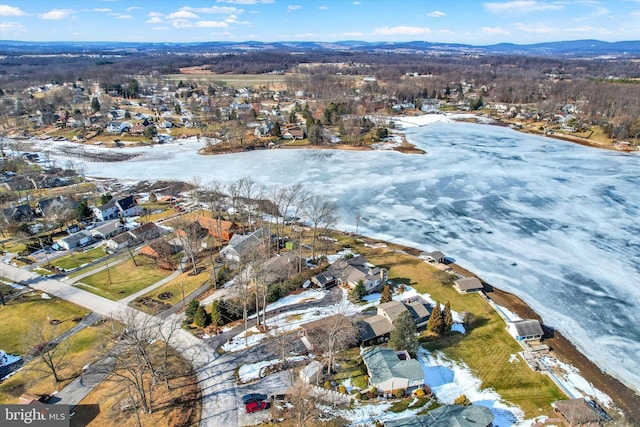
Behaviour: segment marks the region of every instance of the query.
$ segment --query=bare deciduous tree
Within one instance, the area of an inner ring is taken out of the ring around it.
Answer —
[[[316,258],[316,242],[318,235],[318,231],[324,228],[329,228],[335,224],[336,219],[336,211],[337,209],[334,203],[324,196],[317,196],[317,195],[309,198],[306,202],[303,209],[306,216],[311,223],[312,232],[312,258]]]
[[[37,322],[34,321],[25,336],[25,346],[30,354],[39,359],[44,365],[44,369],[37,364],[30,365],[31,370],[49,373],[52,375],[56,383],[62,380],[60,377],[60,371],[66,366],[67,362],[66,357],[69,351],[70,346],[68,340],[59,340],[58,337],[60,332],[56,325],[50,325],[49,323]]]

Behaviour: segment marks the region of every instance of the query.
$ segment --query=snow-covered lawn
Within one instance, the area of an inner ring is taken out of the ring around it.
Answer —
[[[524,419],[524,414],[521,409],[503,402],[501,397],[492,389],[485,388],[481,390],[481,380],[475,377],[467,365],[463,363],[450,360],[440,352],[431,353],[426,350],[421,349],[417,358],[423,369],[425,376],[425,383],[429,386],[440,401],[447,404],[453,404],[456,398],[464,394],[472,403],[490,408],[495,418],[492,424],[497,427],[520,425],[529,425]]]
[[[343,294],[341,302],[324,307],[311,307],[303,309],[288,311],[267,319],[267,324],[271,331],[267,333],[262,333],[255,327],[248,329],[246,336],[244,332],[237,335],[222,346],[223,350],[229,352],[238,351],[258,344],[265,340],[270,336],[278,335],[282,333],[290,332],[299,329],[304,324],[320,318],[338,314],[349,316],[361,311],[362,307],[355,305],[348,301],[347,296],[347,292],[343,289]]]
[[[277,365],[280,361],[280,359],[272,359],[270,360],[262,361],[251,364],[241,365],[238,372],[238,376],[241,383],[246,383],[260,378],[260,374],[263,368],[272,366]],[[308,356],[295,356],[293,357],[288,357],[287,360],[288,362],[293,363],[308,359]]]

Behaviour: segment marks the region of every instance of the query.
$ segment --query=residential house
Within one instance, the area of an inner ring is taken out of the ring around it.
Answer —
[[[337,279],[338,284],[342,284],[352,288],[356,286],[361,280],[364,285],[366,292],[371,293],[381,290],[387,279],[387,270],[382,268],[371,265],[364,256],[360,255],[350,259],[341,259],[333,263],[329,270]]]
[[[261,228],[247,235],[234,234],[227,245],[220,252],[220,257],[225,260],[239,262],[249,260],[252,254],[261,250],[266,252],[266,248],[264,246],[266,242],[265,240],[268,236],[267,232]]]
[[[338,284],[336,276],[329,270],[318,274],[318,275],[311,277],[310,281],[316,286],[322,289],[330,289]]]
[[[18,222],[27,222],[32,220],[34,216],[31,208],[26,204],[20,205],[3,209],[3,213],[4,219],[7,222],[13,221]]]
[[[476,405],[460,406],[462,405],[449,405],[445,404],[433,410],[428,412],[428,414],[384,421],[384,427],[489,427],[493,425],[494,416],[490,409],[484,406]]]
[[[55,242],[59,246],[63,248],[68,250],[84,246],[92,242],[93,238],[89,232],[85,230],[83,230],[76,233],[66,237],[60,239]]]
[[[10,191],[21,191],[30,189],[34,188],[34,184],[30,179],[23,177],[17,177],[9,181],[4,183],[5,187]]]
[[[518,341],[523,341],[540,340],[544,334],[544,332],[538,320],[532,319],[527,319],[525,320],[520,320],[507,323],[507,331]]]
[[[121,122],[117,121],[113,121],[108,123],[105,130],[109,133],[114,134],[119,134],[127,130],[129,125],[126,123]]]
[[[198,217],[197,221],[202,228],[206,230],[210,236],[218,240],[220,239],[224,242],[228,242],[237,231],[239,227],[234,223],[230,221],[223,220],[204,217]]]
[[[379,393],[382,393],[387,396],[393,395],[395,390],[403,390],[405,394],[423,386],[425,380],[424,373],[420,364],[417,360],[412,359],[407,351],[398,351],[388,348],[376,346],[363,351],[362,357],[366,367],[369,378],[369,384],[377,389]]]
[[[114,251],[124,248],[135,242],[134,236],[128,231],[127,231],[113,237],[106,241],[106,244],[108,248]]]
[[[129,231],[135,240],[140,242],[152,240],[158,238],[162,233],[162,229],[153,222],[149,222]]]
[[[103,205],[98,207],[94,207],[93,210],[94,215],[98,221],[104,221],[120,217],[126,217],[140,215],[143,209],[139,207],[134,197],[130,195],[121,199],[112,199]]]
[[[578,399],[563,400],[552,403],[553,408],[556,413],[560,414],[568,426],[573,427],[575,426],[594,427],[602,425],[607,421],[601,413],[591,404],[583,398],[576,398]]]
[[[454,285],[453,286],[459,293],[464,294],[483,290],[483,286],[481,282],[478,278],[474,277],[466,277],[454,281]]]
[[[116,203],[115,199],[111,199],[106,203],[100,206],[92,208],[94,215],[98,221],[105,221],[111,219],[117,218],[120,211]]]
[[[400,315],[407,312],[410,313],[418,329],[424,328],[431,314],[431,308],[420,300],[416,299],[403,302],[397,301],[392,301],[380,304],[377,308],[377,314],[366,318],[358,323],[358,327],[360,338],[363,343],[368,343],[388,337],[393,328],[393,322],[397,320]]]
[[[431,251],[433,252],[429,252],[421,253],[419,257],[427,262],[431,264],[444,263],[446,258],[444,254],[442,252],[438,251]]]
[[[121,232],[124,228],[120,221],[121,220],[111,220],[99,225],[95,227],[91,230],[91,234],[94,239],[100,239],[105,240],[117,235]]]
[[[282,136],[280,136],[284,139],[290,139],[294,140],[297,139],[299,140],[304,139],[306,135],[304,130],[300,127],[298,126],[294,126],[286,129],[282,131]]]
[[[143,124],[139,123],[137,123],[130,127],[129,132],[130,134],[135,135],[140,135],[144,134],[146,128]]]
[[[53,174],[46,174],[44,175],[38,175],[34,177],[28,178],[32,181],[34,188],[38,189],[47,188],[52,188],[67,185],[68,181],[57,176]]]
[[[329,336],[338,324],[340,326],[340,336],[338,339],[347,339],[347,347],[352,347],[357,345],[357,335],[355,327],[353,327],[350,319],[341,314],[336,314],[331,316],[322,318],[306,323],[302,326],[303,330],[303,334],[300,339],[309,351],[321,353],[325,350],[329,340]]]
[[[53,215],[51,214],[59,213],[66,209],[73,209],[72,203],[68,200],[62,196],[58,196],[53,198],[39,200],[35,209],[35,213],[41,217],[47,217]]]

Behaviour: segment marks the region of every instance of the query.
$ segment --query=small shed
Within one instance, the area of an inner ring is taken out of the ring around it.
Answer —
[[[532,319],[528,319],[524,320],[520,320],[512,322],[508,322],[507,325],[508,332],[518,341],[540,340],[544,333],[542,328],[538,320]]]
[[[454,287],[459,293],[464,294],[483,290],[483,286],[481,282],[478,278],[474,277],[466,277],[454,281]]]

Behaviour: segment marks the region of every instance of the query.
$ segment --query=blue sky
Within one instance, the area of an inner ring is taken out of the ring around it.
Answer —
[[[341,40],[396,41],[422,40],[436,42],[450,42],[480,45],[502,42],[529,43],[593,38],[607,41],[640,40],[640,0],[599,1],[595,0],[494,0],[484,1],[450,0],[200,0],[169,1],[158,0],[0,0],[0,39],[34,41],[121,41],[166,42],[241,41],[249,40],[270,41],[336,41]]]

